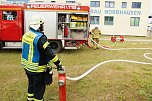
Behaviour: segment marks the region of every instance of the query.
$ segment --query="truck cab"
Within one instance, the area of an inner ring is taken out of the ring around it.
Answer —
[[[3,8],[1,9],[0,10],[0,48],[18,48],[18,45],[17,44],[21,42],[23,31],[23,15],[22,6],[12,5],[0,5],[0,8]]]

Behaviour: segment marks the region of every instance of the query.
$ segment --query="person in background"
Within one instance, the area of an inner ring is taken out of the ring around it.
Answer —
[[[25,70],[26,74],[28,78],[28,88],[27,101],[42,101],[44,100],[43,97],[45,91],[46,85],[50,85],[52,82],[52,76],[51,69],[46,66],[49,65],[52,63],[53,63],[57,66],[57,70],[64,70],[62,65],[60,61],[57,56],[58,55],[55,55],[48,41],[46,36],[43,31],[44,31],[44,22],[45,24],[43,17],[42,17],[39,15],[34,15],[31,17],[31,21],[29,27],[29,31],[24,34],[22,38],[22,57],[21,62],[22,66]]]
[[[101,32],[97,24],[94,29],[92,29],[92,31],[91,31],[91,37],[95,41],[93,42],[93,49],[99,49],[99,48],[97,44],[99,44],[99,39],[101,34]],[[97,42],[95,43],[95,42]],[[96,43],[98,43],[96,44]]]

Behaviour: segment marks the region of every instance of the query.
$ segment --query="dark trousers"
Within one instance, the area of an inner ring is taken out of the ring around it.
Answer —
[[[26,70],[25,69],[28,79],[28,93],[30,94],[34,94],[34,99],[41,100],[43,99],[43,97],[45,90],[46,87],[45,82],[45,72],[37,73],[30,72]]]

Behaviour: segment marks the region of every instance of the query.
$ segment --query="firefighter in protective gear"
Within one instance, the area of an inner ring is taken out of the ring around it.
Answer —
[[[101,34],[101,32],[97,24],[94,29],[92,29],[91,33],[92,35],[91,36],[92,38],[96,43],[94,43],[93,41],[93,49],[98,49],[97,43],[96,45],[97,42],[98,44],[99,43],[99,39]]]
[[[53,63],[56,65],[58,70],[60,69],[61,70],[63,69],[60,61],[57,56],[58,55],[55,55],[53,50],[52,50],[47,38],[44,34],[43,29],[44,31],[44,22],[43,18],[39,15],[34,15],[33,17],[32,15],[31,21],[29,27],[29,31],[24,34],[22,38],[22,58],[21,63],[23,68],[24,68],[28,78],[28,90],[27,101],[43,101],[43,96],[45,91],[46,85],[46,81],[47,81],[47,84],[49,84],[53,81],[52,80],[45,80],[48,79],[52,79],[52,74],[48,75],[51,77],[47,78],[49,77],[45,77],[48,76],[47,65]]]

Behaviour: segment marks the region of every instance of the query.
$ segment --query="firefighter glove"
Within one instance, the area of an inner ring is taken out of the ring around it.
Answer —
[[[57,67],[57,71],[64,71],[64,69],[62,65],[60,64],[58,64]]]

